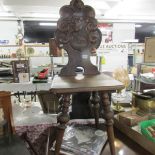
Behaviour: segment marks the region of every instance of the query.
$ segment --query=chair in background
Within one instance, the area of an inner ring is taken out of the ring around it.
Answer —
[[[11,94],[10,92],[6,92],[2,91],[3,92],[0,92],[0,110],[2,115],[1,116],[0,124],[2,124],[5,120],[7,128],[4,133],[3,130],[3,125],[0,126],[2,128],[1,132],[2,131],[0,138],[0,154],[5,155],[3,154],[10,155],[19,155],[22,151],[22,155],[30,155],[30,154],[26,147],[24,143],[15,133],[15,128],[13,122],[12,108],[11,103]]]
[[[8,125],[8,129],[10,130],[10,134],[14,134],[15,132],[15,130],[13,122],[12,105],[11,107],[11,93],[9,92],[0,92],[0,107],[2,114],[3,112],[4,121],[5,119]]]

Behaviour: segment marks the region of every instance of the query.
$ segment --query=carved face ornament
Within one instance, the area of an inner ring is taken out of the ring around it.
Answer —
[[[97,49],[100,44],[102,35],[97,26],[97,21],[95,18],[95,12],[93,8],[89,6],[82,4],[84,3],[80,0],[72,0],[69,5],[67,5],[63,6],[60,10],[60,18],[57,23],[57,29],[55,34],[55,38],[58,45],[63,45],[63,48],[67,51],[69,60],[67,65],[63,67],[60,73],[61,76],[65,76],[76,75],[75,71],[77,67],[82,67],[84,70],[84,74],[86,75],[99,74],[97,67],[92,64],[90,60],[90,57],[92,49]]]
[[[72,48],[77,50],[80,51],[91,46],[91,48],[96,48],[99,46],[101,39],[100,35],[100,31],[97,28],[97,21],[95,18],[95,13],[93,8],[89,6],[82,4],[84,3],[80,0],[75,0],[71,1],[70,5],[63,6],[60,10],[60,15],[61,17],[58,22],[56,34],[56,39],[59,45],[60,44],[64,44],[64,46],[69,43]]]

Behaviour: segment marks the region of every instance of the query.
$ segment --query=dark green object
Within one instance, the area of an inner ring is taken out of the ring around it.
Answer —
[[[38,79],[34,78],[32,82],[35,83],[47,83],[48,81],[48,79]]]

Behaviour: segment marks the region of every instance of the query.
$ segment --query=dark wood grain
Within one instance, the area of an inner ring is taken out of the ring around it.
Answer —
[[[57,23],[57,29],[55,34],[55,38],[58,45],[62,47],[67,51],[69,59],[67,65],[62,68],[59,76],[55,76],[52,83],[51,89],[50,91],[55,94],[62,94],[65,96],[64,101],[61,105],[60,108],[62,112],[58,116],[58,130],[56,141],[55,151],[55,155],[59,155],[61,144],[63,137],[65,126],[68,120],[67,109],[69,94],[77,93],[82,92],[93,92],[90,101],[90,105],[94,107],[94,112],[96,125],[98,128],[99,120],[98,122],[99,116],[98,112],[99,110],[99,97],[97,92],[101,92],[103,100],[103,105],[105,113],[109,143],[110,143],[111,154],[115,155],[114,139],[112,119],[113,116],[111,115],[110,110],[109,99],[107,95],[109,93],[116,90],[122,89],[123,87],[122,83],[115,80],[113,78],[103,74],[100,74],[97,67],[91,63],[90,58],[92,50],[98,48],[100,44],[102,39],[102,35],[100,31],[97,26],[97,21],[95,18],[95,13],[94,9],[90,6],[86,5],[80,0],[71,0],[70,5],[66,5],[60,8],[60,18]],[[83,74],[77,74],[75,70],[79,67],[83,67]]]
[[[83,79],[79,80],[78,81],[76,76],[71,76],[65,77],[55,76],[52,83],[51,90],[49,90],[53,92],[54,93],[65,93],[72,92],[70,93],[77,92],[83,92],[100,91],[106,90],[110,91],[117,90],[125,88],[124,87],[121,82],[120,82],[116,80],[111,77],[104,74],[99,74],[97,75],[87,75],[83,76]]]
[[[92,110],[95,118],[95,122],[96,128],[99,128],[99,110],[100,104],[99,106],[100,98],[98,94],[98,92],[92,92],[92,95],[90,97],[90,101],[89,102],[91,103],[89,103],[91,107],[91,112]]]
[[[124,88],[124,87],[121,82],[119,82],[108,76],[104,74],[99,74],[97,75],[87,75],[82,78],[84,79],[78,80],[74,77],[76,76],[67,76],[65,77],[55,76],[53,80],[52,86],[50,91],[53,93],[57,94],[61,94],[66,95],[69,93],[70,94],[77,92],[92,92],[91,105],[93,104],[95,106],[94,113],[95,111],[96,124],[98,127],[98,117],[99,115],[97,114],[98,108],[98,98],[99,100],[97,93],[99,91],[101,95],[102,99],[102,105],[104,110],[104,114],[106,121],[108,137],[109,142],[110,146],[111,154],[114,155],[115,155],[114,138],[113,127],[113,123],[112,118],[113,120],[113,114],[110,110],[110,101],[109,96],[111,92],[116,90]],[[59,137],[58,148],[60,148],[61,143],[63,136],[64,131],[62,129],[61,132],[58,128],[59,134],[58,132]]]
[[[56,139],[55,151],[55,155],[59,155],[60,149],[61,149],[62,139],[63,141],[62,137],[64,136],[65,128],[66,130],[66,125],[69,120],[68,107],[69,109],[70,101],[70,94],[63,94],[61,105],[61,109],[60,107],[61,112],[58,114],[57,119],[58,124],[57,128]]]
[[[57,29],[55,34],[55,38],[57,42],[58,45],[62,47],[67,51],[69,59],[67,65],[63,67],[60,73],[61,76],[65,76],[76,75],[75,71],[77,67],[83,67],[84,69],[84,74],[86,75],[90,75],[99,74],[98,68],[94,65],[91,63],[90,59],[91,53],[94,49],[98,48],[101,42],[102,36],[101,32],[100,31],[97,26],[97,21],[95,18],[95,13],[94,9],[90,6],[86,5],[80,0],[71,0],[70,5],[66,5],[60,8],[60,18],[57,23]]]
[[[108,139],[110,147],[111,155],[115,155],[115,151],[114,140],[113,123],[113,112],[111,111],[109,98],[109,94],[105,92],[102,92],[102,97],[103,103],[102,101],[104,112],[104,117],[106,121],[106,125],[107,129]]]

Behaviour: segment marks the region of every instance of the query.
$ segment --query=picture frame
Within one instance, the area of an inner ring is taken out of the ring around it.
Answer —
[[[146,37],[145,40],[145,44],[144,59],[144,63],[155,63],[155,37]]]
[[[29,61],[27,60],[15,60],[17,61],[13,61],[11,62],[12,66],[13,74],[13,78],[14,82],[18,83],[22,81],[19,79],[19,74],[22,73],[28,73],[29,78],[28,76],[26,79],[30,79],[29,72]]]

